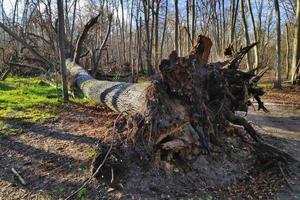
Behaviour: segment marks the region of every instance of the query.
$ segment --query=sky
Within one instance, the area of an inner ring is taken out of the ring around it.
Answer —
[[[3,1],[3,5],[6,15],[8,15],[10,17],[13,12],[14,8],[14,5],[16,0],[0,0],[0,2]],[[182,5],[179,5],[180,9],[180,13],[183,18],[186,12],[185,7],[185,0],[179,0],[179,3]],[[87,0],[78,0],[79,6],[82,8],[81,11],[84,12],[84,7],[85,9]],[[281,5],[282,24],[283,26],[287,18],[286,15],[282,6]],[[169,4],[168,2],[169,8],[169,12],[174,12],[174,8],[173,10],[174,4],[174,0],[169,0]],[[125,8],[124,12],[125,20],[130,17],[128,13],[129,13]],[[254,16],[257,11],[256,7],[253,3],[252,6],[254,14]],[[22,13],[22,7],[23,6],[19,7],[19,13]],[[121,10],[118,14],[121,21]],[[22,5],[24,4],[24,0],[20,0]],[[264,2],[267,4],[270,0],[265,0]],[[1,9],[0,11],[0,17],[2,16]],[[53,0],[54,5],[55,3],[57,1]],[[224,5],[227,7],[229,7],[229,5]],[[250,1],[252,2],[254,2],[255,1]],[[275,16],[274,19],[275,21]]]

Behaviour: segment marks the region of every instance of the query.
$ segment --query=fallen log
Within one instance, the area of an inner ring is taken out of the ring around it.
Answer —
[[[224,122],[228,120],[227,113],[232,113],[237,110],[247,110],[249,96],[248,93],[247,83],[254,75],[239,71],[235,69],[230,69],[222,68],[228,63],[221,64],[207,63],[212,43],[208,37],[200,36],[189,57],[178,57],[176,52],[172,52],[168,59],[162,61],[159,67],[160,71],[160,79],[151,82],[137,83],[136,84],[95,80],[92,76],[87,73],[83,68],[70,60],[67,61],[66,65],[70,75],[77,86],[81,89],[85,96],[98,103],[101,103],[118,112],[128,112],[132,117],[130,139],[135,140],[141,136],[152,144],[160,145],[165,149],[169,150],[173,148],[177,151],[186,147],[202,145],[205,149],[209,149],[210,143],[214,136],[216,141],[220,126],[224,126]],[[182,142],[177,141],[178,137],[184,137],[179,140]],[[233,59],[235,63],[237,59]],[[178,142],[170,142],[174,140]]]
[[[117,112],[123,112],[125,111],[132,114],[135,113],[140,112],[144,105],[146,101],[146,94],[148,89],[151,85],[151,82],[147,82],[135,84],[130,83],[118,82],[104,81],[100,81],[95,79],[90,75],[80,66],[71,60],[67,60],[66,63],[67,70],[69,71],[69,76],[72,77],[72,80],[84,94],[86,97],[98,103],[104,104],[111,109]]]
[[[127,113],[127,137],[136,145],[147,145],[147,156],[157,163],[174,163],[174,159],[188,160],[204,152],[210,154],[216,147],[224,145],[224,138],[229,137],[228,131],[232,124],[242,126],[248,135],[242,136],[244,142],[247,137],[246,144],[252,144],[257,149],[263,149],[273,158],[275,154],[284,157],[286,155],[262,142],[261,135],[243,118],[235,114],[236,111],[243,111],[247,112],[251,97],[258,101],[259,109],[266,110],[260,98],[264,93],[256,84],[261,77],[255,75],[254,71],[246,72],[239,70],[239,64],[244,56],[255,44],[246,47],[222,62],[208,63],[208,59],[212,43],[209,38],[200,35],[195,46],[188,57],[179,57],[175,51],[171,53],[168,59],[162,60],[159,68],[160,78],[151,82],[137,83],[127,83],[96,80],[80,66],[69,59],[66,64],[71,78],[82,91],[84,95],[94,101],[105,105],[115,111]],[[278,156],[274,159],[278,160]]]

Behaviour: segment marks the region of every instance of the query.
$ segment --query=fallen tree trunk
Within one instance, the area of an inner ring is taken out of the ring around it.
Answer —
[[[141,111],[142,107],[145,106],[147,89],[151,86],[151,82],[147,82],[135,84],[130,83],[118,82],[104,81],[100,81],[95,79],[90,75],[80,66],[70,60],[66,60],[66,65],[67,69],[75,84],[79,87],[86,97],[98,103],[104,104],[111,109],[118,112],[123,112],[125,111],[132,114]]]
[[[162,61],[159,67],[160,71],[160,79],[149,82],[132,84],[119,82],[101,81],[96,80],[91,76],[80,66],[69,60],[67,62],[67,68],[76,85],[81,89],[85,96],[96,102],[101,103],[118,112],[128,112],[132,118],[130,127],[132,131],[129,135],[134,142],[139,138],[146,139],[149,143],[159,145],[165,150],[178,152],[184,149],[189,149],[189,151],[193,151],[201,146],[209,152],[212,141],[217,143],[219,134],[223,133],[229,121],[243,126],[256,141],[259,138],[253,128],[242,119],[234,115],[234,112],[238,110],[246,111],[249,104],[249,98],[254,95],[258,98],[264,93],[249,81],[255,76],[253,72],[247,73],[238,70],[238,66],[242,58],[253,46],[244,48],[235,56],[225,62],[211,63],[207,63],[212,44],[209,38],[203,36],[199,36],[198,41],[188,57],[178,57],[176,52],[172,52],[168,59]]]
[[[132,84],[119,82],[101,81],[96,80],[91,76],[80,66],[69,60],[67,62],[67,68],[70,74],[71,78],[82,91],[86,97],[103,104],[115,111],[127,113],[127,137],[136,145],[146,145],[147,150],[143,151],[149,158],[157,163],[173,163],[167,165],[168,170],[178,159],[187,160],[204,152],[209,154],[217,148],[226,145],[226,138],[230,137],[231,124],[242,126],[247,134],[236,134],[247,144],[251,143],[256,150],[264,149],[270,158],[287,162],[291,157],[262,142],[261,136],[255,130],[244,118],[236,115],[235,111],[247,111],[251,103],[250,98],[254,97],[258,103],[260,109],[267,111],[259,97],[265,93],[256,84],[266,70],[262,70],[262,74],[255,75],[255,71],[245,72],[239,70],[239,64],[245,55],[255,44],[245,47],[234,55],[231,48],[226,49],[227,60],[215,63],[207,63],[212,44],[209,38],[200,35],[196,44],[188,57],[178,57],[176,52],[172,52],[167,60],[162,60],[159,67],[160,73],[160,78],[149,82]]]

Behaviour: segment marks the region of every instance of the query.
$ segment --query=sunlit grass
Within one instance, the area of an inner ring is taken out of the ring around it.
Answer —
[[[15,77],[11,78],[8,78],[4,81],[0,81],[0,136],[3,135],[9,134],[12,132],[20,131],[18,127],[15,131],[13,126],[6,126],[11,122],[18,122],[27,123],[38,122],[49,119],[54,119],[58,118],[58,113],[59,108],[62,109],[62,104],[59,97],[61,92],[54,87],[50,86],[38,78],[20,78]],[[82,103],[87,100],[81,99],[74,100],[78,103]],[[64,105],[69,106],[70,104]]]
[[[41,80],[34,78],[8,78],[4,81],[0,81],[0,117],[3,119],[21,119],[25,121],[37,121],[45,119],[52,118],[56,117],[51,107],[59,103],[57,98],[47,98],[47,96],[52,96],[57,94],[56,88],[49,86],[45,86],[44,84],[40,84]]]

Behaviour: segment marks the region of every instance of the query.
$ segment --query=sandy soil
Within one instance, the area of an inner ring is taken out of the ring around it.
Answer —
[[[56,121],[48,121],[43,123],[23,124],[21,122],[9,124],[12,126],[22,126],[25,130],[18,135],[0,138],[0,200],[19,199],[62,199],[73,190],[78,188],[81,184],[90,174],[90,166],[93,155],[93,148],[99,139],[104,139],[116,116],[115,114],[102,107],[74,105],[72,109],[60,111],[61,118]],[[277,146],[290,153],[300,160],[300,109],[296,106],[278,106],[276,103],[267,105],[271,113],[254,112],[252,109],[248,114],[247,118],[252,121],[257,130],[272,135],[265,138]],[[80,194],[84,199],[107,198],[102,195],[103,189],[110,189],[102,187],[98,182],[94,181],[87,186],[87,195],[84,191]],[[11,170],[12,167],[16,169],[26,181],[27,185],[22,185],[19,180],[15,177]],[[168,195],[160,196],[162,198],[168,199]],[[123,199],[131,199],[130,195]],[[293,185],[297,187],[298,182]]]

